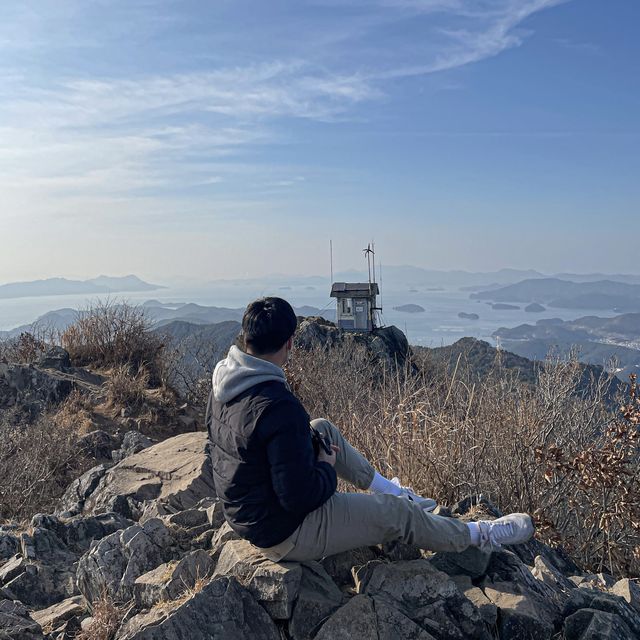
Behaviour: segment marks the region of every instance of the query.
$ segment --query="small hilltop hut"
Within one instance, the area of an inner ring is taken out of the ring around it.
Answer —
[[[379,288],[377,283],[355,283],[337,282],[332,284],[331,297],[337,298],[337,323],[338,327],[345,330],[369,332],[375,328],[375,312],[378,308],[376,299],[379,294]]]

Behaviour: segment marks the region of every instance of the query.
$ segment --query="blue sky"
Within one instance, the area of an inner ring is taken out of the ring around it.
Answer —
[[[360,266],[362,246],[374,238],[382,263],[485,270],[506,266],[550,271],[640,271],[634,263],[638,230],[640,101],[637,68],[640,48],[634,30],[640,19],[640,4],[626,0],[204,0],[4,0],[0,7],[0,238],[0,281],[60,275],[89,276],[104,272],[165,278],[176,275],[205,279],[282,272],[309,274],[326,272],[329,237],[333,239],[336,268]]]

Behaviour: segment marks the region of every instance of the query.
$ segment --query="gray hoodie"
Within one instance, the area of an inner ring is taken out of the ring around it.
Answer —
[[[231,400],[251,387],[267,381],[280,381],[289,389],[283,369],[268,361],[246,354],[234,345],[230,349],[226,359],[221,360],[216,366],[212,376],[213,386],[213,395],[215,400],[223,404]]]

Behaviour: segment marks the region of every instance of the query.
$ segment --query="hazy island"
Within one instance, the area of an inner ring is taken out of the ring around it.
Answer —
[[[497,310],[516,310],[520,309],[520,307],[516,305],[509,304],[503,303],[495,303],[491,305],[492,309]]]
[[[407,304],[393,307],[394,310],[405,313],[422,313],[426,311],[422,306],[415,304]]]
[[[629,312],[640,312],[640,285],[633,283],[614,281],[607,279],[585,282],[577,282],[553,278],[539,278],[526,280],[497,289],[470,294],[471,299],[487,300],[497,303],[543,303],[552,308],[609,310]]]
[[[535,302],[526,306],[524,309],[525,312],[536,313],[544,312],[546,310],[544,306],[536,302]]]
[[[145,282],[133,274],[122,277],[111,277],[102,275],[96,278],[82,281],[56,277],[42,280],[8,283],[0,286],[0,299],[31,297],[83,294],[105,294],[114,293],[151,291],[166,288],[162,286]]]
[[[459,312],[458,315],[459,318],[464,319],[474,320],[478,320],[480,316],[478,314],[474,313]]]

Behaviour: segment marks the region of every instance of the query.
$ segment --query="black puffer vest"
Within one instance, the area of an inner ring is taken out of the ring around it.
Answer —
[[[218,497],[222,500],[226,520],[239,535],[259,547],[266,548],[280,543],[292,534],[307,514],[319,507],[332,496],[336,489],[337,480],[334,468],[327,463],[317,461],[311,438],[309,416],[302,405],[282,382],[268,381],[253,386],[224,404],[210,396],[207,411],[207,427],[212,445],[211,450],[214,483]]]

